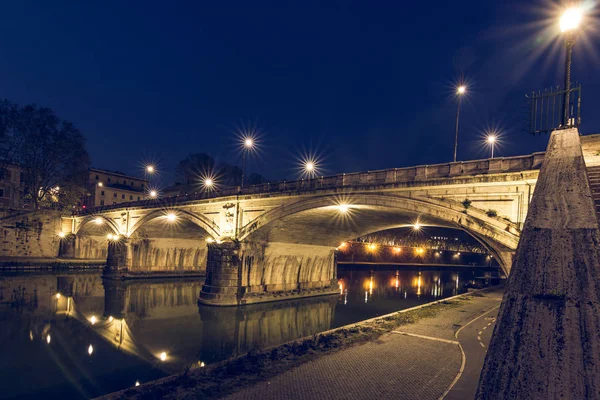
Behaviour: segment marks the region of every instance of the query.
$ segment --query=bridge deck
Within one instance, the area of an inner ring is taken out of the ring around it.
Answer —
[[[90,212],[99,212],[124,208],[144,207],[149,206],[154,207],[158,204],[172,206],[189,202],[230,196],[293,192],[304,192],[316,190],[394,184],[405,184],[440,179],[468,177],[480,175],[510,173],[535,170],[539,170],[544,157],[545,152],[539,152],[528,155],[464,161],[430,165],[426,165],[342,174],[290,181],[282,181],[242,187],[229,187],[216,190],[151,199],[101,206],[82,211],[78,214],[86,214]]]

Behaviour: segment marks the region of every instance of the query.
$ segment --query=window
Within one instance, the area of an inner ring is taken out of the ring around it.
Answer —
[[[134,183],[132,180],[130,183],[130,186],[134,187]]]
[[[5,179],[6,175],[7,170],[6,172],[6,170],[2,168],[1,170],[0,168],[0,179]]]
[[[133,200],[133,196],[130,195],[130,200]]]
[[[104,201],[103,199],[100,201],[100,205],[104,205]]]
[[[4,197],[4,189],[2,188],[0,188],[0,197]]]
[[[123,180],[123,184],[126,185],[127,185],[127,184],[126,180]]]
[[[101,191],[101,196],[104,196],[105,194],[105,192],[103,191]]]
[[[140,201],[140,196],[139,197],[138,195],[137,200]]]
[[[141,188],[143,191],[144,187],[144,184],[141,184]]]
[[[96,175],[95,178],[97,180],[99,180],[99,175]]]
[[[25,174],[21,172],[20,175],[20,183],[24,183],[25,181]]]
[[[107,179],[107,182],[111,183],[109,182],[111,182],[111,178],[109,176]]]
[[[123,193],[122,195],[122,199],[125,199],[125,195]]]
[[[115,193],[117,192],[113,193],[113,197],[116,198],[117,197],[117,193]]]

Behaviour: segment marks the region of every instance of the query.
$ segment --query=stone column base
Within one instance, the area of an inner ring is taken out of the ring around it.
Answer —
[[[223,243],[208,243],[207,265],[205,282],[199,296],[199,303],[224,306],[233,305],[238,305],[241,294],[240,279],[238,275],[240,266],[239,249],[239,244],[234,242],[227,242]]]

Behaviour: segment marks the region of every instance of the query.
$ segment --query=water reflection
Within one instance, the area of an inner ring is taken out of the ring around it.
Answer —
[[[0,373],[5,384],[0,394],[2,398],[34,398],[45,397],[90,398],[175,373],[190,365],[202,366],[243,354],[254,348],[265,348],[336,327],[452,295],[465,290],[465,284],[472,281],[476,274],[470,271],[453,272],[402,270],[367,270],[356,268],[339,268],[339,295],[257,304],[240,307],[213,307],[196,305],[203,280],[139,281],[102,280],[98,274],[27,275],[0,277],[0,350],[4,356],[0,359]]]
[[[89,398],[178,372],[192,364],[201,366],[246,353],[253,348],[265,348],[331,328],[337,300],[335,296],[253,305],[238,308],[198,307],[197,298],[203,281],[189,280],[139,282],[103,280],[97,275],[0,277],[0,313],[3,326],[0,350],[9,357],[0,360],[0,371],[10,386],[0,393],[1,398],[53,396]]]
[[[419,305],[465,292],[470,287],[480,287],[499,283],[498,270],[494,268],[462,268],[458,270],[427,268],[418,269],[402,267],[398,268],[377,266],[373,267],[361,265],[345,265],[338,268],[338,281],[340,289],[340,293],[334,322],[334,326],[341,326],[347,324]]]

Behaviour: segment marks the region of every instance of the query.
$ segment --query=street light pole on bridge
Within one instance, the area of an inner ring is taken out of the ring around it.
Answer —
[[[572,51],[575,41],[575,34],[582,17],[582,11],[573,5],[564,12],[560,20],[560,29],[565,35],[566,54],[565,63],[564,91],[564,107],[562,119],[562,126],[566,127],[570,125],[570,109],[571,73]]]
[[[457,89],[456,93],[457,95],[457,105],[456,120],[455,133],[454,154],[453,161],[456,162],[457,160],[457,154],[458,138],[459,124],[460,106],[462,97],[466,92],[466,86],[464,85],[460,85]]]

